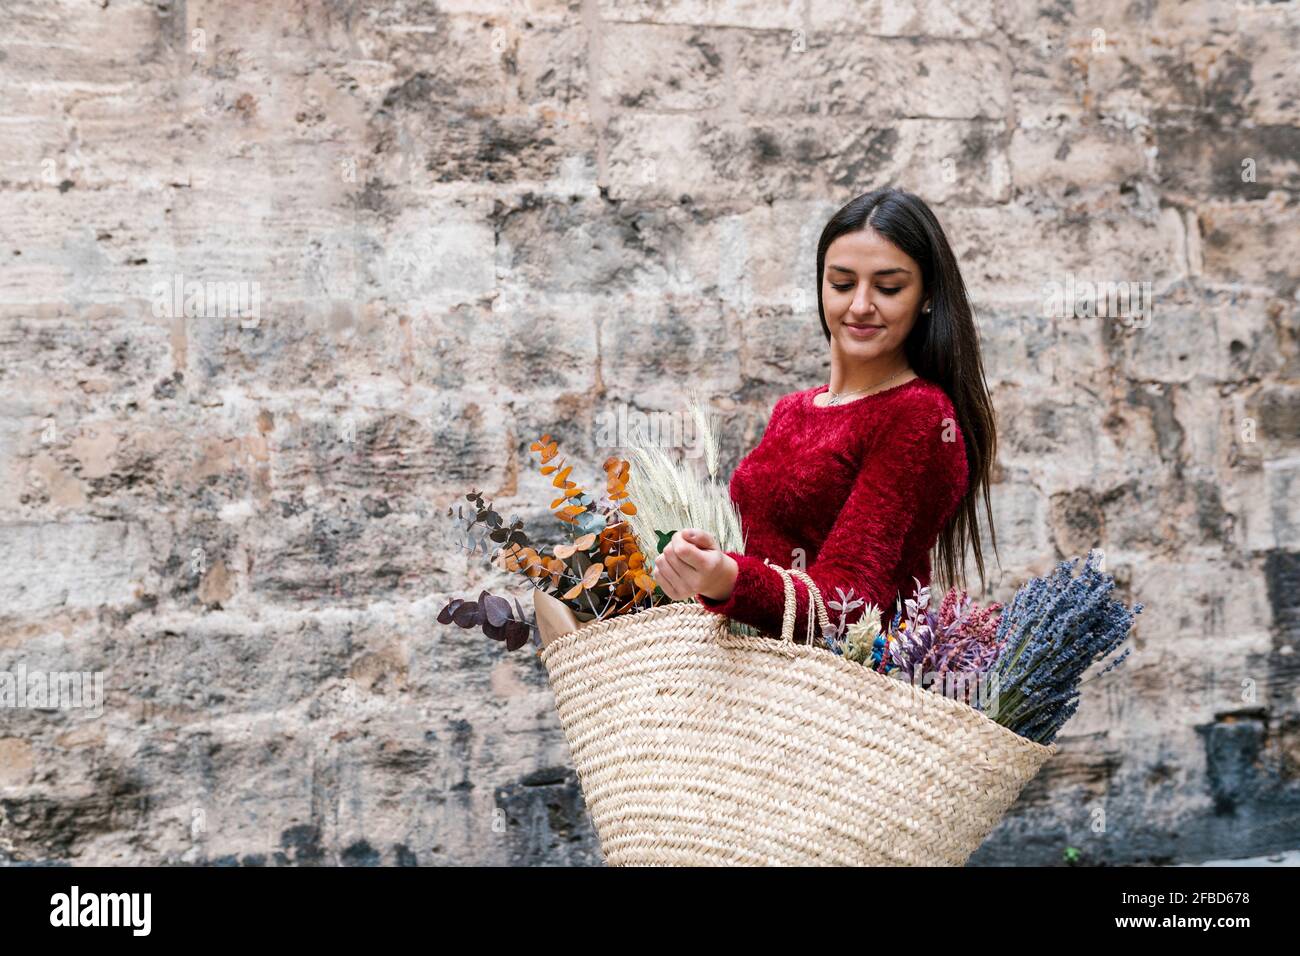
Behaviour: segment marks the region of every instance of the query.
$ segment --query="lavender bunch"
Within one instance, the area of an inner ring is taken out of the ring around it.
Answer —
[[[995,690],[986,709],[991,718],[1021,736],[1048,745],[1077,708],[1082,674],[1090,665],[1110,655],[1128,634],[1135,616],[1144,608],[1140,602],[1131,610],[1109,596],[1115,585],[1112,577],[1099,571],[1100,552],[1091,550],[1078,577],[1072,576],[1079,558],[1060,563],[1051,575],[1032,579],[1023,586],[1002,613],[997,635],[1001,651],[990,673]],[[1101,671],[1105,673],[1126,659],[1128,650]]]

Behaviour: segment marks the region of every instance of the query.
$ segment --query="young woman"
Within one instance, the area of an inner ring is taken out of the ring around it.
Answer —
[[[763,559],[785,567],[803,567],[828,602],[854,598],[878,606],[888,621],[899,599],[910,597],[917,581],[930,584],[933,548],[946,584],[964,583],[967,546],[972,549],[983,587],[985,571],[979,536],[977,502],[982,494],[995,554],[988,483],[996,448],[995,423],[971,308],[953,252],[934,214],[921,198],[887,187],[862,195],[841,208],[824,227],[817,249],[818,303],[822,329],[830,345],[831,383],[780,397],[758,446],[740,462],[729,485],[747,537],[745,554],[721,551],[712,536],[696,528],[679,531],[655,562],[655,579],[673,600],[695,597],[705,607],[775,636],[780,634],[784,603],[783,580]],[[808,589],[796,579],[796,639],[802,641],[807,628]],[[865,605],[845,617],[849,624],[865,610]]]

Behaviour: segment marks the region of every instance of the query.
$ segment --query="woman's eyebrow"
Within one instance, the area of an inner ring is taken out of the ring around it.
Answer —
[[[910,270],[900,267],[879,270],[873,274],[877,276],[882,276],[894,274],[906,274],[911,275]],[[845,273],[851,275],[857,275],[854,271],[846,267],[832,264],[827,266],[828,270],[832,270]]]

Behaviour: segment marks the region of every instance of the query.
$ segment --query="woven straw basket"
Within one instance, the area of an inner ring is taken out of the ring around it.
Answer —
[[[794,643],[794,575],[807,584],[823,630],[829,627],[822,597],[805,573],[772,565],[784,577],[786,605],[781,639],[732,635],[726,619],[693,603],[674,603],[580,628],[553,641],[539,652],[554,690],[558,712],[605,859],[611,865],[963,865],[1055,749],[1023,738],[967,705],[843,659],[820,646]]]

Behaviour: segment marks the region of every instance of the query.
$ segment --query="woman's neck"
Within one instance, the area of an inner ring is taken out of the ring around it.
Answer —
[[[858,394],[867,392],[876,387],[885,387],[898,384],[911,373],[910,365],[904,355],[892,355],[870,363],[858,363],[851,366],[833,359],[829,391],[835,394],[853,393]]]

